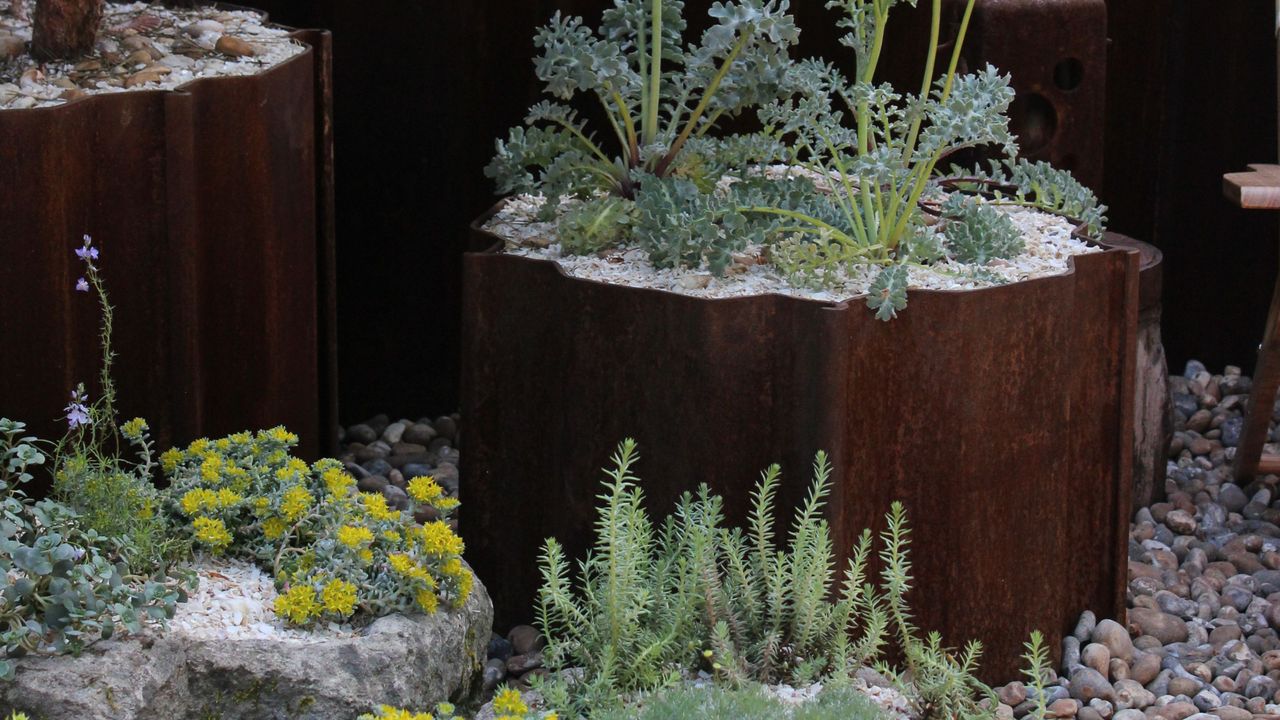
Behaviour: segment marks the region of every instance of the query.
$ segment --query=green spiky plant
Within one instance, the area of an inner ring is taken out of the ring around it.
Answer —
[[[823,510],[830,487],[831,465],[823,452],[817,455],[809,494],[793,521],[784,547],[775,540],[775,498],[781,475],[776,465],[765,471],[752,496],[752,504],[746,528],[723,528],[722,500],[704,486],[682,498],[673,514],[657,527],[645,513],[643,493],[631,469],[638,458],[634,441],[626,440],[619,447],[601,493],[595,543],[573,577],[564,549],[553,539],[547,539],[540,562],[543,581],[538,603],[538,622],[547,641],[544,657],[550,669],[580,668],[574,681],[553,680],[540,686],[550,706],[576,717],[618,706],[704,670],[729,687],[748,688],[757,683],[806,683],[844,679],[877,658],[888,642],[896,641],[905,660],[899,669],[880,663],[880,672],[897,681],[922,717],[970,717],[988,713],[978,702],[992,691],[973,677],[981,645],[970,642],[957,660],[934,633],[921,640],[906,600],[911,584],[905,509],[894,502],[882,540],[880,586],[868,581],[867,567],[874,541],[866,530],[852,550],[842,578],[837,578],[832,539]]]

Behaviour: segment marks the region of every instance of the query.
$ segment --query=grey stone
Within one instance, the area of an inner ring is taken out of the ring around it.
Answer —
[[[1240,512],[1249,501],[1249,499],[1241,488],[1233,483],[1226,483],[1221,486],[1219,490],[1218,501],[1222,506],[1230,512]]]
[[[458,430],[457,421],[450,416],[441,416],[435,420],[433,424],[436,432],[440,437],[450,440],[455,438]]]
[[[1213,690],[1206,688],[1195,695],[1192,702],[1203,712],[1207,712],[1221,706],[1222,704],[1221,700]]]
[[[382,493],[391,507],[400,510],[407,510],[411,504],[411,502],[406,492],[402,489],[393,485],[387,485],[382,489]]]
[[[1259,697],[1270,699],[1276,691],[1277,687],[1277,681],[1266,675],[1257,675],[1249,679],[1245,687],[1243,694],[1249,698]]]
[[[1121,679],[1114,683],[1115,696],[1114,700],[1116,709],[1141,709],[1155,704],[1156,696],[1152,692],[1136,681]]]
[[[379,475],[370,475],[358,481],[357,485],[359,490],[363,492],[381,492],[389,483],[388,479]]]
[[[400,442],[406,430],[406,426],[400,422],[395,422],[388,425],[381,435],[381,439],[387,444],[393,447]]]
[[[404,442],[427,446],[438,435],[432,425],[424,423],[416,423],[405,429],[402,439]]]
[[[258,639],[195,640],[172,637],[149,638],[149,648],[139,638],[102,642],[87,649],[79,656],[32,656],[18,660],[15,680],[0,684],[0,707],[25,711],[44,720],[203,720],[212,716],[224,720],[244,720],[296,718],[303,720],[350,720],[376,702],[405,707],[430,707],[449,698],[465,698],[480,690],[481,664],[492,621],[492,605],[484,586],[477,581],[467,602],[459,610],[412,616],[392,615],[375,620],[361,636],[304,644]]]
[[[1222,434],[1221,441],[1225,447],[1237,447],[1240,440],[1244,422],[1242,417],[1237,416],[1227,419],[1221,426]]]
[[[1072,634],[1082,645],[1090,642],[1097,624],[1097,620],[1096,615],[1091,611],[1087,610],[1082,613]]]
[[[545,637],[534,627],[527,625],[518,625],[509,630],[508,637],[515,655],[526,654],[542,649],[545,645]]]
[[[347,428],[345,435],[345,441],[348,443],[358,442],[367,445],[378,439],[378,433],[371,427],[367,424],[360,423]]]
[[[1079,666],[1070,672],[1070,696],[1085,703],[1095,698],[1100,698],[1106,700],[1114,699],[1115,695],[1114,690],[1104,675],[1089,667]]]
[[[492,691],[506,676],[506,665],[505,660],[501,660],[494,658],[487,661],[484,667],[482,679],[482,688],[485,693]]]
[[[387,476],[393,468],[387,461],[381,458],[376,458],[362,463],[364,468],[372,475],[376,475]]]

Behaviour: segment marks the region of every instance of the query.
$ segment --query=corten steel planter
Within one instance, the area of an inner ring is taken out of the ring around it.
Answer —
[[[331,447],[336,423],[330,34],[307,30],[292,35],[310,46],[305,52],[257,76],[196,80],[174,91],[131,92],[87,97],[52,108],[0,111],[0,343],[0,415],[24,419],[45,437],[61,434],[57,417],[75,383],[85,380],[96,398],[98,309],[93,298],[70,290],[83,268],[72,252],[87,232],[102,251],[100,265],[115,307],[116,374],[121,414],[146,416],[162,447],[197,437],[283,423],[301,436],[301,452],[311,456]]]
[[[1138,319],[1139,253],[1120,249],[1078,257],[1072,273],[972,292],[912,291],[908,308],[890,323],[877,321],[861,300],[838,304],[775,296],[711,300],[569,278],[553,262],[498,254],[499,238],[479,229],[484,217],[472,227],[473,251],[465,259],[464,324],[462,529],[471,563],[492,588],[498,625],[531,619],[538,578],[535,565],[543,537],[555,535],[574,553],[588,546],[603,467],[618,440],[634,436],[641,447],[638,473],[652,511],[665,514],[681,493],[704,481],[724,497],[729,521],[742,522],[759,472],[773,461],[784,466],[778,508],[796,508],[808,487],[814,451],[827,449],[835,466],[829,515],[837,548],[847,551],[865,526],[879,531],[892,500],[904,500],[910,516],[917,589],[912,598],[919,621],[954,645],[976,637],[985,643],[984,676],[992,681],[1013,679],[1030,630],[1044,630],[1053,649],[1085,608],[1110,618],[1124,616],[1125,556],[1131,489],[1135,330]]]

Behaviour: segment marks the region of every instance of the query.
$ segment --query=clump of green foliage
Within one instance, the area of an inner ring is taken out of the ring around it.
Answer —
[[[632,705],[603,712],[595,716],[601,720],[668,720],[672,718],[732,718],[736,720],[828,720],[835,717],[844,720],[874,720],[882,715],[880,709],[864,694],[848,686],[826,687],[814,698],[801,704],[790,704],[769,696],[758,686],[734,689],[718,686],[699,688],[683,686],[657,692]]]
[[[115,355],[112,340],[114,311],[98,268],[100,253],[87,235],[76,253],[83,261],[84,274],[75,287],[96,297],[101,317],[99,344],[102,353],[99,371],[100,396],[90,402],[84,383],[77,387],[67,408],[68,431],[53,453],[54,498],[78,512],[80,525],[103,536],[117,538],[121,557],[134,573],[163,577],[176,562],[189,556],[189,544],[171,535],[166,521],[159,511],[159,495],[152,481],[155,472],[154,449],[146,422],[139,417],[119,425],[115,405],[116,393],[112,370]],[[126,461],[121,452],[122,439],[136,451],[137,461]]]
[[[124,542],[118,538],[108,538],[82,526],[74,510],[53,500],[31,501],[20,487],[32,479],[32,471],[49,458],[37,448],[35,438],[25,435],[25,424],[0,418],[0,485],[5,495],[0,503],[0,572],[5,573],[5,583],[0,595],[0,645],[4,646],[0,664],[0,678],[11,678],[14,671],[12,659],[37,651],[76,653],[95,641],[112,637],[119,626],[138,633],[145,622],[161,622],[173,616],[176,604],[182,598],[181,590],[165,583],[131,575],[125,562],[111,562]]]
[[[867,301],[881,319],[889,319],[906,306],[906,276],[897,266],[930,263],[942,257],[981,266],[993,259],[1013,257],[1023,249],[1016,227],[995,206],[1012,204],[1075,216],[1096,234],[1101,228],[1103,210],[1091,193],[1063,171],[1017,159],[1017,145],[1009,130],[1007,113],[1014,96],[1007,77],[990,67],[963,76],[957,71],[975,0],[966,3],[946,68],[938,75],[942,1],[933,0],[930,40],[919,92],[908,95],[875,80],[890,13],[902,2],[915,6],[915,0],[829,0],[826,6],[842,12],[843,44],[853,49],[856,60],[851,80],[826,61],[809,60],[796,64],[790,77],[796,96],[764,107],[759,114],[771,133],[791,140],[792,162],[831,182],[831,192],[820,193],[811,207],[757,207],[752,211],[776,214],[792,221],[801,232],[783,239],[776,253],[779,265],[802,281],[824,283],[834,279],[830,269],[862,264],[879,267],[880,279]],[[943,162],[963,151],[983,148],[1007,159],[986,172],[953,166],[943,173]],[[945,191],[987,191],[993,196],[986,200],[946,197]]]
[[[501,192],[543,193],[543,220],[561,215],[558,232],[564,252],[586,253],[634,240],[658,267],[686,266],[724,272],[736,252],[751,244],[768,246],[770,260],[799,285],[829,286],[868,268],[877,274],[866,302],[885,321],[906,307],[910,267],[956,260],[961,274],[990,280],[987,262],[1015,257],[1024,247],[1018,230],[999,206],[1022,206],[1070,216],[1094,234],[1101,232],[1105,208],[1067,172],[1021,160],[1006,117],[1014,95],[1008,78],[989,66],[969,75],[958,71],[975,0],[967,2],[948,58],[941,57],[942,0],[932,0],[931,31],[919,91],[905,93],[875,79],[894,7],[918,0],[827,0],[855,60],[848,76],[825,60],[792,61],[787,53],[797,34],[784,1],[749,0],[712,7],[713,26],[698,45],[679,50],[683,4],[677,0],[614,0],[597,36],[576,19],[556,18],[537,35],[537,71],[550,93],[567,102],[580,93],[594,95],[604,109],[622,152],[616,158],[601,150],[568,106],[541,102],[504,142],[487,171]],[[734,116],[755,105],[763,130],[717,139],[707,134],[720,118]],[[962,168],[952,163],[966,150],[994,156],[989,168]],[[801,172],[767,172],[766,166],[779,161]]]
[[[747,134],[715,137],[718,124],[785,93],[790,51],[800,34],[788,12],[789,0],[732,0],[716,3],[708,10],[713,23],[696,42],[685,43],[684,0],[616,0],[603,14],[598,32],[585,27],[581,18],[556,15],[535,36],[537,76],[557,102],[540,101],[498,147],[485,174],[496,180],[498,193],[542,193],[544,218],[554,217],[565,197],[585,201],[562,221],[562,245],[568,252],[593,252],[634,235],[655,249],[664,246],[661,230],[680,230],[680,219],[665,212],[631,228],[628,220],[642,214],[646,195],[672,196],[682,204],[708,202],[716,183],[727,174],[744,175],[748,167],[782,157],[782,147],[768,136]],[[686,238],[687,249],[652,253],[658,265],[707,263],[722,270],[739,239],[720,230],[718,220],[702,224],[698,233]],[[568,103],[582,94],[600,106],[614,138],[613,150],[595,138]],[[733,206],[715,200],[715,209],[731,210]],[[627,202],[599,200],[610,195]]]
[[[732,687],[781,682],[800,684],[844,678],[877,658],[888,642],[896,641],[904,658],[900,669],[879,662],[878,670],[899,683],[922,717],[980,713],[979,700],[992,692],[973,676],[981,645],[973,641],[956,657],[931,633],[923,638],[913,623],[906,596],[912,586],[905,509],[897,502],[891,508],[879,555],[883,568],[878,586],[866,576],[874,539],[869,530],[861,535],[838,582],[830,529],[822,511],[830,489],[831,466],[825,454],[817,454],[809,495],[793,521],[785,547],[774,539],[774,499],[781,477],[777,465],[768,469],[755,489],[747,528],[723,528],[722,500],[704,486],[682,498],[673,514],[656,527],[643,509],[643,493],[631,469],[637,458],[634,441],[622,442],[603,488],[594,544],[574,579],[562,546],[548,538],[540,561],[543,584],[539,594],[538,622],[547,640],[544,656],[549,668],[580,668],[582,675],[571,682],[556,679],[542,687],[550,705],[577,716],[674,684],[700,669]]]
[[[278,615],[299,626],[323,620],[344,621],[358,612],[375,617],[399,611],[435,612],[441,601],[459,608],[470,594],[475,578],[462,562],[463,542],[448,525],[448,515],[459,506],[431,477],[416,477],[407,484],[408,506],[395,508],[382,493],[358,493],[355,480],[336,459],[323,459],[311,465],[289,454],[298,437],[279,427],[255,433],[245,432],[214,440],[200,438],[184,449],[167,450],[159,460],[171,484],[167,492],[170,514],[196,545],[212,553],[243,557],[271,570],[281,591],[274,608]],[[441,518],[421,526],[412,521],[415,505],[434,507]]]

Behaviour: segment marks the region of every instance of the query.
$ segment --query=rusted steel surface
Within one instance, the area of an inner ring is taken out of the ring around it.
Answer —
[[[70,291],[81,270],[72,252],[83,233],[91,234],[103,253],[100,264],[117,310],[115,330],[120,411],[147,417],[161,444],[283,423],[302,436],[302,451],[309,456],[331,447],[336,420],[333,321],[333,237],[330,39],[323,31],[300,31],[293,35],[311,46],[306,52],[260,75],[194,81],[176,91],[135,92],[93,96],[53,108],[0,111],[0,341],[7,352],[0,358],[0,414],[29,421],[44,437],[60,435],[58,416],[71,388],[82,379],[96,396],[98,310],[92,298]]]
[[[1139,306],[1136,359],[1133,497],[1134,507],[1144,507],[1165,498],[1165,487],[1167,451],[1174,432],[1173,413],[1168,387],[1168,368],[1161,331],[1162,305],[1163,253],[1154,246],[1117,233],[1107,233],[1106,242],[1113,247],[1133,248],[1140,257]]]
[[[568,278],[551,262],[476,251],[464,259],[463,413],[469,423],[463,437],[462,527],[470,561],[491,588],[499,624],[532,619],[537,557],[543,537],[555,535],[576,553],[588,544],[602,469],[619,439],[634,436],[641,446],[639,473],[652,511],[667,513],[680,493],[704,482],[723,495],[729,520],[742,522],[759,470],[776,461],[785,468],[779,508],[797,507],[808,485],[813,452],[827,449],[836,467],[830,516],[838,547],[848,549],[864,526],[879,530],[892,500],[905,501],[914,528],[913,551],[918,588],[912,597],[921,623],[956,645],[976,636],[986,644],[985,677],[1012,680],[1028,632],[1043,629],[1053,648],[1084,609],[1114,618],[1124,614],[1125,556],[1131,490],[1135,333],[1138,314],[1138,254],[1116,250],[1077,258],[1072,274],[966,293],[916,291],[898,320],[879,323],[861,301],[838,305],[778,296],[709,300]],[[485,250],[497,239],[473,227],[473,250]]]
[[[1068,169],[1085,185],[1100,190],[1103,182],[1103,167],[1107,58],[1107,10],[1105,0],[978,0],[964,52],[972,70],[989,63],[1012,76],[1012,86],[1018,94],[1010,110],[1011,130],[1018,136],[1022,155],[1028,159],[1049,161],[1056,167]]]

